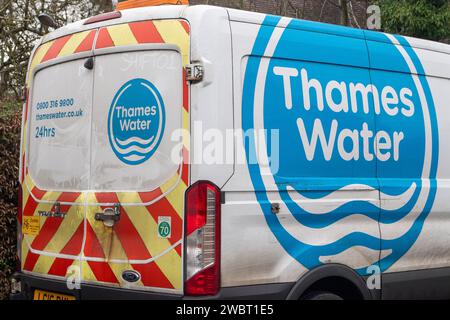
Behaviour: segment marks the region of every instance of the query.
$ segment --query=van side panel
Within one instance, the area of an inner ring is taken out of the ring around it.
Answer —
[[[211,181],[219,187],[224,185],[232,175],[234,170],[233,109],[232,36],[230,32],[230,25],[227,10],[223,8],[199,5],[188,7],[184,16],[190,21],[191,33],[196,36],[191,37],[191,59],[193,63],[200,63],[204,69],[204,74],[201,82],[191,84],[191,117],[190,121],[191,135],[190,143],[191,151],[190,163],[191,183],[202,180]]]
[[[226,187],[227,201],[223,208],[223,241],[231,244],[224,248],[223,282],[225,286],[296,281],[306,272],[322,264],[335,263],[347,265],[363,276],[381,272],[390,273],[448,266],[449,257],[443,252],[448,243],[445,231],[448,210],[439,197],[447,189],[443,157],[447,157],[445,130],[447,117],[443,109],[449,98],[445,88],[448,82],[448,55],[443,52],[412,48],[407,38],[381,34],[374,35],[361,31],[345,29],[284,18],[266,16],[263,21],[240,22],[238,12],[232,19],[234,71],[242,80],[235,79],[235,124],[238,129],[266,129],[260,136],[253,131],[236,143],[236,172]],[[244,163],[239,163],[239,154],[244,154]],[[235,237],[237,225],[241,236]]]
[[[378,223],[379,205],[378,183],[376,177],[376,161],[364,161],[364,149],[353,151],[342,150],[337,134],[346,128],[350,132],[376,127],[374,114],[361,112],[348,119],[341,115],[335,122],[333,112],[327,112],[326,100],[330,100],[325,91],[326,83],[356,82],[368,87],[370,81],[368,56],[365,41],[362,36],[350,37],[304,31],[295,20],[267,16],[262,25],[232,22],[235,74],[241,75],[240,83],[236,82],[236,127],[244,130],[245,139],[237,140],[237,156],[244,154],[244,163],[237,160],[235,174],[225,188],[229,191],[223,217],[223,242],[231,243],[224,255],[226,285],[286,282],[295,282],[307,271],[323,263],[339,263],[349,265],[363,275],[368,273],[367,268],[378,261],[380,252]],[[316,150],[304,151],[301,139],[310,139],[311,129],[320,131],[323,125],[325,136],[337,129],[329,150],[322,151],[318,141]],[[307,81],[311,86],[309,98],[302,90]],[[298,118],[306,128],[306,137],[302,137]],[[363,212],[356,205],[362,201],[368,204]],[[313,87],[317,84],[323,87],[318,95]],[[251,153],[252,143],[262,152]],[[273,212],[270,207],[279,204],[279,212]],[[351,108],[349,99],[346,104],[335,108]],[[279,154],[279,158],[270,158],[270,165],[266,164],[271,155]],[[239,226],[239,237],[234,237],[236,226]],[[309,110],[303,107],[304,100],[309,102]],[[375,106],[369,101],[366,107],[372,110]],[[256,157],[258,163],[252,162],[252,156]],[[330,166],[332,159],[335,167]]]
[[[449,230],[450,226],[450,209],[447,199],[449,188],[449,175],[448,160],[450,147],[448,135],[449,129],[448,111],[450,76],[450,55],[436,50],[415,48],[416,40],[400,36],[382,35],[392,43],[367,41],[372,64],[372,76],[375,84],[396,80],[401,86],[410,88],[413,95],[407,95],[415,107],[413,116],[404,118],[410,125],[397,119],[395,124],[382,117],[379,122],[379,127],[391,127],[404,134],[405,140],[400,155],[407,161],[394,172],[390,170],[388,163],[380,163],[378,168],[382,205],[382,213],[380,217],[380,228],[383,240],[382,247],[393,250],[393,254],[380,263],[384,272],[383,281],[383,298],[390,299],[422,298],[445,298],[450,294],[446,285],[450,278],[450,257],[448,249],[450,242]],[[396,212],[390,211],[391,203],[399,200],[402,205]],[[404,191],[413,187],[417,189],[405,200]],[[383,191],[388,192],[397,189],[395,197],[387,198]],[[410,123],[414,117],[423,116],[425,126],[418,121]],[[413,136],[410,148],[407,140]],[[418,162],[425,164],[416,168]]]

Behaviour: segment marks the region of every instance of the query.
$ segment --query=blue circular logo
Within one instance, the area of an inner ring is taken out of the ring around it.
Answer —
[[[111,147],[118,158],[123,162],[129,165],[137,165],[142,163],[149,159],[154,153],[158,147],[164,134],[165,120],[165,110],[163,100],[157,88],[150,82],[144,79],[137,78],[129,81],[122,86],[116,94],[111,104],[108,119],[108,134]]]
[[[366,67],[344,67],[367,64],[363,57],[350,56],[347,52],[326,52],[327,58],[345,63],[339,65],[308,62],[307,57],[323,57],[324,53],[318,50],[324,40],[319,34],[307,33],[309,47],[299,40],[302,23],[294,19],[286,29],[275,29],[281,18],[268,16],[260,30],[247,64],[244,78],[242,126],[245,132],[264,130],[266,137],[264,144],[257,147],[266,151],[262,153],[252,144],[244,140],[249,172],[258,202],[270,229],[285,251],[309,270],[323,263],[323,257],[336,256],[353,247],[363,247],[384,253],[378,263],[383,271],[388,269],[410,249],[417,239],[434,202],[436,190],[436,174],[439,150],[437,122],[432,95],[421,62],[404,37],[385,35],[384,41],[392,43],[383,47],[391,65],[406,72],[399,73],[376,70],[370,73]],[[351,199],[336,206],[330,205],[330,201],[339,198],[338,190],[356,188],[363,190],[378,190],[383,199],[389,199],[381,206],[375,202]],[[384,232],[381,237],[377,230],[350,230],[346,227],[353,217],[373,224],[380,223]],[[289,225],[272,213],[271,204],[275,201],[283,203],[290,213]],[[270,134],[277,130],[278,157],[275,167],[270,157],[274,149]],[[339,37],[341,48],[356,46],[351,38]],[[327,205],[312,207],[311,202],[319,203],[322,198]],[[260,163],[270,163],[270,175]],[[366,267],[357,270],[361,275],[366,273]]]

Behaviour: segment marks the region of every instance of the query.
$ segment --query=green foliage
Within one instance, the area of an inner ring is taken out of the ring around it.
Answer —
[[[19,162],[20,146],[20,135],[21,113],[20,103],[11,101],[7,102],[0,101],[0,200],[0,300],[8,297],[9,293],[9,278],[14,270],[16,262],[16,216]]]
[[[44,12],[53,17],[58,25],[62,26],[74,21],[103,12],[112,10],[111,0],[4,0],[0,0],[0,99],[11,98],[18,99],[24,84],[25,76],[29,58],[31,52],[38,39],[50,31],[49,28],[41,25],[37,18],[40,13]]]
[[[21,109],[21,103],[13,100],[8,101],[0,102],[0,119],[2,118],[6,118],[15,114],[19,110]]]
[[[393,33],[422,38],[439,41],[450,38],[450,0],[378,0],[374,2],[379,5],[381,9],[382,22],[383,30],[389,33]]]

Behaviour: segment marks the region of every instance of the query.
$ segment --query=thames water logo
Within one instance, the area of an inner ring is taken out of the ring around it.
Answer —
[[[108,118],[108,134],[111,147],[118,158],[123,162],[129,165],[137,165],[149,160],[157,149],[160,143],[164,132],[165,120],[165,112],[163,100],[157,88],[150,82],[144,79],[137,78],[129,81],[122,86],[116,94],[111,105]]]
[[[437,122],[432,94],[424,72],[421,62],[404,37],[387,35],[384,56],[390,57],[390,63],[410,73],[394,73],[344,66],[362,65],[366,62],[343,51],[328,53],[340,61],[344,61],[343,66],[311,62],[297,57],[300,53],[310,57],[316,56],[316,46],[307,47],[302,45],[299,21],[268,16],[256,40],[252,54],[247,63],[244,81],[242,126],[244,131],[279,130],[279,169],[268,173],[262,165],[249,161],[257,156],[261,163],[268,163],[271,142],[266,138],[265,152],[257,151],[254,145],[244,141],[250,175],[257,198],[269,228],[285,251],[307,268],[311,269],[337,256],[344,257],[350,252],[366,252],[377,260],[363,262],[378,265],[382,273],[387,270],[408,252],[419,236],[434,201],[436,190],[436,172],[439,150]],[[342,190],[375,190],[383,201],[349,199],[342,203]],[[280,203],[288,212],[281,218],[271,212],[270,203]],[[342,37],[339,41],[342,48],[354,46],[352,39]],[[324,40],[319,35],[307,34],[310,43],[320,43]],[[358,265],[357,273],[366,274],[368,265]],[[360,49],[363,54],[367,44],[362,40]],[[274,27],[278,24],[292,26],[285,29]],[[287,57],[266,59],[272,56]]]

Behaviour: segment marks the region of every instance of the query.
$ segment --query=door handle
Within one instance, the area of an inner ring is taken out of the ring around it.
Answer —
[[[102,221],[105,226],[108,227],[112,227],[120,220],[120,216],[121,212],[119,204],[115,204],[113,208],[108,208],[104,209],[104,211],[100,213],[95,213],[95,220],[98,221]]]

